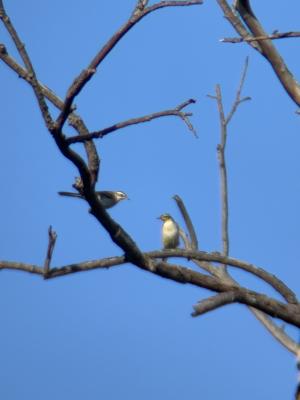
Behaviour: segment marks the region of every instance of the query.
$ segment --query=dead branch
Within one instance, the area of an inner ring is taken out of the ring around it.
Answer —
[[[71,107],[74,100],[88,82],[96,72],[98,67],[116,45],[124,36],[128,32],[142,19],[147,15],[161,8],[179,6],[189,6],[202,4],[202,0],[193,0],[189,1],[163,1],[148,7],[135,7],[133,13],[126,23],[113,35],[97,54],[90,63],[75,79],[68,89],[67,94],[62,111],[57,121],[58,127],[60,129],[62,128],[65,121],[71,111]]]
[[[67,138],[66,141],[69,145],[72,144],[91,140],[93,139],[102,138],[108,134],[129,126],[147,122],[150,122],[151,120],[167,116],[176,116],[182,119],[186,123],[188,127],[194,134],[196,137],[196,132],[189,120],[188,117],[193,115],[190,113],[186,113],[181,110],[189,104],[193,104],[197,101],[193,99],[190,99],[185,102],[179,105],[173,109],[157,112],[140,117],[130,119],[125,121],[119,122],[111,126],[98,131],[92,132],[90,134],[79,136],[75,136]]]
[[[300,86],[289,70],[283,59],[278,52],[271,40],[264,39],[266,40],[252,41],[245,40],[248,44],[260,52],[270,64],[282,85],[287,93],[298,106],[300,105]],[[222,9],[226,18],[237,32],[243,39],[249,39],[249,37],[264,37],[268,36],[257,18],[251,8],[249,0],[237,0],[235,3],[235,8],[239,14],[244,24],[244,26],[237,16],[233,11],[225,0],[216,0]],[[248,34],[250,30],[251,36]]]
[[[193,318],[204,314],[208,312],[212,311],[225,305],[231,304],[231,303],[235,302],[236,298],[236,293],[233,291],[227,291],[229,292],[224,292],[211,297],[210,297],[198,302],[197,304],[193,306],[194,310],[192,314]]]
[[[217,278],[206,275],[181,266],[171,264],[163,262],[157,262],[154,268],[150,268],[144,264],[141,268],[145,269],[161,277],[183,284],[188,284],[214,291],[218,293],[231,292],[235,292],[235,302],[250,306],[266,313],[271,316],[282,320],[297,327],[300,327],[300,304],[286,304],[262,294],[234,284],[229,284]],[[43,268],[32,265],[2,261],[0,263],[0,269],[21,269],[21,270],[42,275],[44,274]],[[78,272],[80,267],[74,264],[64,268],[63,273],[53,268],[49,271],[48,279],[63,275],[67,273]],[[113,257],[113,258],[101,260],[97,267],[104,268],[122,263],[127,262],[126,257]],[[178,256],[176,249],[155,252],[161,257],[166,257]],[[96,268],[96,262],[85,263],[85,270]],[[186,255],[190,253],[191,258],[196,258],[195,252],[189,252],[185,251]],[[151,254],[145,254],[149,258]],[[229,259],[225,263],[230,264]],[[214,256],[212,255],[211,261]]]
[[[191,241],[191,249],[194,250],[198,249],[198,241],[197,237],[196,232],[191,219],[186,208],[182,199],[178,195],[174,195],[173,198],[175,200],[178,207],[182,215],[189,233],[189,234]]]
[[[45,278],[48,274],[50,269],[50,266],[54,249],[57,237],[57,235],[55,231],[53,231],[51,225],[48,230],[48,244],[45,262],[44,265],[44,276]]]
[[[220,42],[227,43],[236,43],[249,42],[267,40],[273,40],[289,38],[296,38],[300,37],[300,32],[294,31],[291,31],[287,32],[278,32],[263,36],[247,37],[243,38],[243,37],[228,38],[224,38],[220,39]]]
[[[230,257],[224,256],[218,253],[208,253],[194,250],[176,249],[169,249],[171,250],[151,251],[153,252],[144,253],[144,256],[153,260],[164,258],[169,258],[174,257],[179,258],[194,259],[201,262],[204,261],[229,265],[229,266],[243,270],[259,278],[268,284],[273,288],[290,304],[298,304],[297,298],[293,291],[289,288],[278,278],[264,269],[247,262]],[[70,273],[87,271],[91,269],[106,268],[122,264],[126,262],[130,262],[125,255],[120,257],[114,257],[74,264],[58,268],[51,268],[47,276],[48,279],[59,276],[65,275]],[[39,274],[43,274],[43,268],[33,265],[16,262],[0,261],[0,269],[12,269]],[[238,286],[236,282],[234,286]]]

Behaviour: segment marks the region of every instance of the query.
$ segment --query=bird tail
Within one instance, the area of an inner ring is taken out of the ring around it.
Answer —
[[[82,198],[82,195],[78,194],[80,193],[67,192],[63,191],[59,191],[58,193],[59,195],[69,197]]]

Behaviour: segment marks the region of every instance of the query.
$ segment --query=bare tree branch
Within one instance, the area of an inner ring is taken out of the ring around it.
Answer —
[[[179,6],[189,6],[202,4],[202,0],[193,0],[189,1],[163,1],[148,7],[143,7],[135,8],[133,13],[129,19],[108,41],[97,54],[90,63],[75,79],[68,90],[64,106],[57,121],[59,130],[61,129],[66,119],[71,111],[71,107],[75,97],[80,93],[83,88],[96,72],[98,67],[105,58],[122,38],[128,32],[143,18],[147,15],[161,8]]]
[[[288,31],[290,32],[278,32],[263,36],[247,37],[243,38],[243,37],[228,38],[224,38],[220,39],[220,42],[229,43],[234,43],[249,42],[267,40],[273,40],[289,38],[296,38],[300,37],[300,32],[292,31]]]
[[[267,59],[282,85],[287,93],[298,106],[300,106],[300,86],[289,70],[283,59],[276,49],[271,40],[252,41],[245,41],[251,46],[257,50]],[[225,16],[232,25],[234,29],[238,32],[243,39],[247,39],[251,37],[263,37],[268,36],[257,18],[252,11],[249,0],[237,0],[235,3],[235,7],[251,34],[251,36],[225,0],[217,0],[224,13]]]
[[[249,32],[232,8],[231,8],[226,0],[217,0],[217,2],[222,10],[224,14],[225,17],[228,21],[242,38],[247,38],[252,37],[249,33]],[[258,42],[249,42],[249,45],[259,52],[262,53],[262,51]]]
[[[239,84],[236,94],[236,98],[228,115],[226,118],[225,122],[226,126],[229,124],[238,107],[242,102],[247,101],[252,99],[248,97],[241,98],[241,94],[245,81],[248,68],[249,60],[247,56],[245,62],[244,66]]]
[[[218,105],[221,127],[221,137],[225,138],[225,144],[223,153],[223,157],[219,157],[221,174],[221,183],[223,180],[223,185],[221,185],[221,196],[222,210],[223,208],[222,218],[227,215],[228,219],[228,205],[227,182],[225,151],[227,132],[227,127],[238,107],[243,101],[250,99],[249,97],[241,98],[241,93],[246,76],[248,65],[248,59],[247,57],[236,95],[236,98],[232,106],[231,110],[226,118],[224,113],[221,93],[221,89],[217,90],[216,96],[208,96],[218,101]],[[255,316],[273,336],[277,340],[290,351],[294,353],[298,347],[297,343],[292,339],[281,329],[264,313],[254,308],[249,307],[250,310]],[[220,278],[229,283],[237,283],[228,273],[225,269],[220,271],[221,273]],[[226,239],[226,231],[223,227],[227,224],[222,222],[223,240]],[[222,172],[223,164],[226,170]],[[226,190],[222,190],[224,186]],[[296,300],[295,297],[292,302]],[[222,145],[222,138],[221,143]]]
[[[191,219],[182,199],[177,195],[173,196],[174,201],[175,200],[184,220],[189,233],[190,240],[182,229],[179,230],[179,234],[183,241],[187,250],[195,250],[199,249],[197,236]],[[215,266],[207,261],[200,261],[196,259],[191,259],[192,262],[200,268],[204,270],[217,278],[222,277],[220,273],[220,268]]]
[[[244,101],[250,99],[249,97],[241,98],[241,92],[245,81],[248,65],[248,58],[246,58],[245,64],[237,91],[235,100],[227,117],[225,115],[223,104],[221,88],[218,84],[215,89],[216,93],[215,96],[209,95],[210,98],[216,100],[219,112],[220,130],[220,142],[217,147],[217,151],[218,155],[220,176],[221,188],[220,195],[221,193],[221,198],[222,218],[221,225],[223,254],[228,256],[229,252],[229,236],[228,225],[229,221],[228,190],[227,171],[225,153],[227,141],[227,127],[240,104]],[[226,266],[224,264],[224,271],[226,270]]]
[[[273,320],[268,316],[264,313],[252,307],[249,307],[249,309],[254,315],[263,325],[275,339],[289,351],[295,354],[299,351],[299,347],[297,343],[291,337],[287,335],[281,327],[277,326]]]
[[[194,228],[192,221],[184,204],[183,200],[178,195],[174,195],[173,198],[176,202],[179,209],[182,215],[189,233],[189,234],[191,241],[191,249],[195,251],[198,247],[198,241],[195,229]]]
[[[131,119],[117,123],[111,126],[98,131],[92,132],[90,134],[79,136],[75,136],[67,138],[66,141],[69,145],[72,144],[91,140],[93,139],[102,138],[108,134],[115,131],[129,126],[147,122],[151,121],[151,120],[167,116],[176,116],[181,118],[185,122],[190,130],[196,135],[196,132],[190,122],[187,125],[188,118],[190,116],[192,116],[192,113],[186,113],[181,110],[188,105],[197,102],[193,99],[190,99],[185,102],[172,109],[167,110],[154,113],[150,114],[140,117]]]
[[[272,287],[290,304],[298,304],[297,298],[293,291],[289,288],[278,278],[264,269],[247,262],[233,258],[224,256],[218,253],[208,253],[194,250],[176,249],[166,249],[161,251],[155,251],[144,253],[144,256],[153,259],[157,259],[174,257],[179,258],[194,259],[199,261],[216,262],[214,263],[225,264],[240,269],[252,274],[261,279]],[[98,268],[107,268],[113,266],[122,264],[126,262],[131,262],[124,256],[119,257],[113,257],[81,263],[77,263],[59,268],[50,268],[47,278],[50,278],[76,272],[85,271]],[[43,268],[33,265],[16,262],[0,261],[0,269],[14,269],[32,273],[43,274]],[[228,284],[232,285],[234,281],[228,281]],[[238,286],[238,284],[234,282],[234,286]]]
[[[57,235],[55,231],[53,231],[51,225],[48,230],[48,245],[45,262],[44,265],[44,276],[45,278],[48,274],[50,269],[51,259],[52,261],[52,256],[56,241],[57,237]]]
[[[65,136],[62,130],[65,120],[70,114],[74,97],[79,93],[96,69],[96,68],[126,32],[145,15],[159,8],[171,6],[182,6],[200,4],[202,1],[197,0],[186,2],[162,2],[154,5],[146,9],[140,14],[131,18],[112,38],[102,49],[92,61],[89,67],[79,75],[69,89],[66,101],[63,105],[60,115],[57,119],[56,123],[53,122],[46,105],[43,92],[34,74],[33,70],[29,72],[34,76],[30,77],[29,82],[33,88],[39,103],[40,109],[46,125],[62,154],[74,164],[78,168],[83,186],[83,194],[91,208],[91,212],[106,230],[109,234],[112,240],[125,252],[127,261],[129,261],[143,269],[151,270],[155,267],[152,260],[141,252],[131,237],[125,232],[123,228],[112,219],[103,207],[94,189],[94,181],[90,171],[81,157],[74,151],[70,149]],[[187,101],[178,107],[185,107]],[[2,50],[2,54],[6,53]],[[186,123],[186,116],[184,116]]]
[[[231,303],[235,302],[236,298],[236,293],[233,291],[227,291],[229,292],[224,292],[200,301],[195,305],[193,306],[194,310],[192,314],[193,318],[204,314],[208,312],[212,311],[225,305],[231,304]]]
[[[8,54],[6,49],[4,45],[0,43],[0,59],[9,67],[14,71],[23,79],[31,85],[31,76],[29,72],[24,68],[20,65]],[[91,173],[93,185],[97,180],[98,176],[100,160],[93,142],[89,141],[84,143],[88,159],[88,163],[89,169]],[[44,85],[40,82],[38,82],[41,91],[44,96],[53,104],[59,109],[62,110],[64,106],[63,100],[58,97],[51,89]],[[72,127],[81,135],[87,135],[89,132],[82,119],[77,114],[73,113],[69,115],[69,122]]]
[[[148,265],[143,264],[139,267],[164,278],[169,279],[182,284],[189,284],[217,292],[217,293],[230,292],[235,291],[235,302],[250,306],[262,311],[273,317],[278,318],[297,327],[300,327],[300,307],[299,303],[295,304],[285,304],[277,300],[271,298],[267,296],[234,284],[228,284],[221,280],[192,270],[184,267],[163,262],[157,262],[154,269],[148,268]],[[32,265],[0,261],[0,269],[8,268],[9,269],[21,269],[25,271],[42,275],[44,274],[43,269],[36,266]],[[104,268],[126,262],[126,258],[112,258],[103,260],[99,267]],[[176,256],[176,249],[157,252],[160,256]],[[62,276],[63,274],[55,269],[50,269],[47,279],[57,276]],[[78,265],[73,265],[64,270],[64,274],[74,272],[79,272]],[[96,261],[86,265],[86,269],[94,269]],[[195,258],[194,252],[189,252],[183,251],[190,254]]]

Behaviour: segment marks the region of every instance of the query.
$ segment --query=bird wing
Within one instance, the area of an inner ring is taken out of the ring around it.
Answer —
[[[101,197],[110,199],[114,200],[115,199],[114,196],[113,192],[109,191],[100,191],[96,193],[100,196],[100,200],[101,198]]]
[[[78,193],[71,192],[59,191],[58,194],[62,196],[70,197],[81,198],[82,200],[83,196]]]

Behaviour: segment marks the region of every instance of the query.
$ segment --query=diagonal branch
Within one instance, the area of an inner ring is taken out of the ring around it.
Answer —
[[[240,19],[234,10],[231,8],[226,0],[216,0],[223,12],[225,17],[228,21],[233,27],[240,36],[244,39],[252,37],[249,32]],[[260,44],[256,42],[249,42],[249,45],[259,52],[259,53],[263,53],[260,47]]]
[[[297,105],[300,106],[300,86],[289,70],[283,59],[275,47],[271,40],[252,41],[246,41],[249,45],[257,50],[267,59],[286,92]],[[249,0],[235,0],[235,8],[239,14],[245,25],[245,27],[225,0],[216,0],[222,9],[226,18],[230,22],[233,27],[243,39],[246,39],[254,37],[265,37],[267,35],[251,8]]]
[[[9,55],[4,45],[0,43],[0,59],[10,68],[17,73],[20,78],[24,79],[27,83],[32,84],[31,74],[23,67],[14,60],[14,58]],[[93,183],[95,184],[97,180],[99,169],[100,160],[93,142],[89,141],[90,142],[84,142],[84,144],[88,159],[88,163],[89,169],[91,173]],[[53,104],[59,109],[62,110],[64,106],[63,100],[58,97],[51,89],[44,85],[40,82],[38,82],[38,85],[43,96],[44,96]],[[73,113],[69,115],[69,123],[80,135],[84,135],[88,134],[88,130],[83,121],[77,114]]]
[[[174,195],[173,198],[176,202],[179,209],[182,215],[184,220],[190,237],[191,243],[191,249],[193,250],[197,250],[198,248],[198,241],[195,229],[194,228],[193,224],[188,212],[182,199],[178,195]]]
[[[61,112],[57,120],[57,127],[61,129],[68,116],[71,111],[72,104],[75,98],[81,91],[96,72],[98,67],[101,63],[123,37],[128,32],[142,19],[147,15],[161,8],[169,7],[198,5],[202,4],[202,0],[191,0],[189,1],[163,1],[148,7],[135,7],[134,12],[128,20],[108,41],[97,54],[90,63],[75,79],[67,91],[67,95],[64,103],[64,107]]]
[[[51,129],[53,125],[53,121],[51,116],[46,102],[45,97],[40,87],[37,79],[36,74],[24,44],[21,40],[10,20],[10,19],[6,13],[3,3],[1,0],[0,5],[0,18],[3,22],[6,29],[10,35],[24,63],[27,71],[29,75],[30,83],[35,95],[38,102],[41,113],[45,123],[48,129]]]
[[[154,113],[150,114],[140,117],[131,119],[117,123],[111,126],[98,131],[92,132],[90,134],[79,136],[75,136],[67,138],[66,141],[69,145],[72,144],[91,140],[93,139],[102,138],[110,133],[114,132],[118,130],[129,126],[138,124],[148,122],[155,119],[167,116],[176,116],[182,119],[187,125],[190,130],[195,134],[196,134],[195,130],[187,118],[193,114],[191,113],[186,113],[181,110],[188,105],[197,102],[193,99],[190,99],[185,102],[172,109],[167,110]]]
[[[210,297],[198,302],[197,304],[193,306],[194,310],[192,314],[193,318],[204,314],[208,312],[212,311],[225,305],[231,304],[237,300],[237,296],[235,291],[230,291],[226,292],[220,293],[214,296]]]
[[[238,107],[242,102],[247,101],[252,99],[248,96],[243,98],[241,98],[241,94],[245,81],[248,69],[249,59],[247,56],[246,58],[240,81],[238,87],[236,94],[236,97],[231,109],[225,121],[226,126],[229,124]]]
[[[29,69],[30,78],[29,82],[33,89],[38,101],[39,107],[45,123],[55,142],[61,153],[77,167],[83,184],[83,193],[91,208],[91,214],[95,216],[98,221],[105,229],[109,234],[114,243],[118,246],[125,252],[127,260],[143,269],[152,270],[154,267],[152,260],[143,254],[133,240],[121,226],[115,222],[105,210],[96,193],[94,187],[94,180],[86,164],[81,156],[70,148],[66,142],[65,137],[61,129],[60,123],[54,123],[49,113],[43,92],[35,75],[35,73],[30,63],[27,63]],[[21,42],[17,34],[12,31],[14,41],[18,47],[22,48],[24,58],[28,57],[24,47],[22,47]],[[8,21],[10,20],[6,17],[2,2],[0,4],[0,16],[9,29]],[[63,107],[62,113],[65,111]]]

